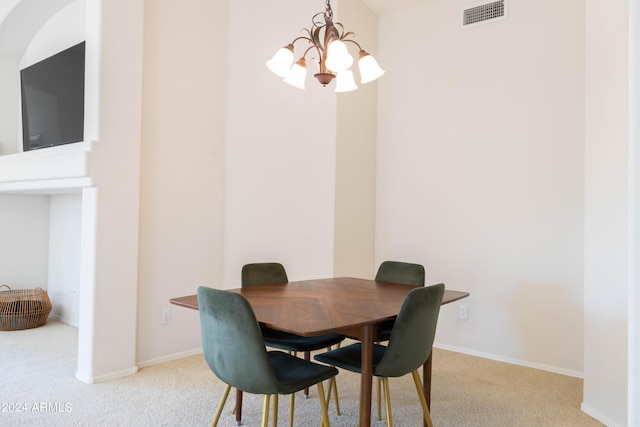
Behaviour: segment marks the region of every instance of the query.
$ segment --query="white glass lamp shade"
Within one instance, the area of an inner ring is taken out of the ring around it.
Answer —
[[[335,92],[339,93],[343,92],[347,92],[357,90],[358,88],[355,82],[353,74],[351,70],[346,70],[337,73],[336,80],[336,87]]]
[[[293,86],[301,89],[305,89],[305,82],[307,71],[306,66],[306,62],[305,58],[300,58],[291,68],[287,76],[283,81]]]
[[[378,64],[376,60],[369,54],[363,50],[360,53],[359,64],[358,62],[361,78],[361,83],[363,84],[368,83],[377,79],[382,76],[385,72]]]
[[[349,69],[353,63],[353,57],[349,54],[345,43],[339,40],[334,40],[329,45],[327,49],[327,58],[325,64],[326,68],[337,73]]]
[[[293,45],[288,45],[278,50],[274,56],[270,60],[265,63],[271,72],[284,79],[288,74],[290,69],[293,63],[294,56],[293,49]]]

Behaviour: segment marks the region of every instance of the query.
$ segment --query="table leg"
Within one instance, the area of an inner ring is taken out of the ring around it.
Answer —
[[[423,390],[425,397],[426,403],[430,410],[431,385],[432,377],[432,362],[433,350],[423,365]],[[428,427],[426,421],[424,421],[424,427]]]
[[[242,400],[243,394],[242,390],[236,388],[236,410],[235,414],[236,422],[238,426],[241,425],[242,409]]]
[[[304,360],[309,361],[310,361],[310,351],[305,351],[304,354]],[[309,388],[305,388],[303,394],[304,394],[304,398],[307,399],[309,395]]]
[[[371,413],[373,366],[373,356],[374,330],[373,325],[368,325],[364,327],[362,340],[361,369],[361,390],[360,419],[360,427],[369,427],[371,423]]]

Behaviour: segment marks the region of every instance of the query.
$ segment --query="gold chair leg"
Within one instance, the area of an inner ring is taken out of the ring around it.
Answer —
[[[318,382],[317,384],[320,403],[322,415],[321,420],[320,427],[330,427],[329,417],[328,416],[327,403],[325,398],[325,394],[324,387],[322,382]]]
[[[333,390],[336,407],[336,411],[338,416],[342,415],[341,414],[337,385],[336,377],[332,377],[329,381],[329,388],[327,394],[327,406],[329,406],[331,399],[331,394]],[[340,349],[340,343],[337,343],[335,348]],[[333,347],[329,346],[326,350],[331,351]]]
[[[386,407],[387,423],[388,427],[393,427],[391,407],[391,402],[389,384],[389,377],[385,377],[381,380],[383,381],[385,398],[386,403]]]
[[[225,404],[226,400],[231,389],[231,385],[227,385],[219,403],[216,413],[212,422],[211,427],[216,427]]]
[[[420,378],[419,374],[416,369],[412,374],[414,381],[420,400],[423,409],[424,417],[428,427],[433,427],[433,423],[431,418],[429,409],[427,405]]]
[[[379,377],[376,378],[377,382],[377,412],[378,420],[382,420],[381,411],[381,405],[382,383],[382,379]]]
[[[341,415],[341,411],[340,409],[338,392],[337,381],[336,377],[335,376],[329,381],[332,381],[333,387],[336,410],[337,415],[339,416]]]
[[[329,406],[331,401],[331,395],[333,391],[336,408],[337,415],[340,416],[341,412],[339,403],[339,399],[337,385],[336,377],[332,377],[329,381],[329,385],[326,398],[327,402],[327,406]]]
[[[272,425],[273,427],[277,427],[278,417],[278,394],[275,394],[274,396],[273,411],[273,416]]]
[[[294,419],[294,413],[295,397],[295,393],[293,393],[290,395],[290,399],[289,418],[290,419],[289,426],[292,427],[293,427]]]
[[[269,406],[270,404],[270,395],[266,394],[264,398],[263,409],[263,413],[261,426],[264,427],[268,427]]]

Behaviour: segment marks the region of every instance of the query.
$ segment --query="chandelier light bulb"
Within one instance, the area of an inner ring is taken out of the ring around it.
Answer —
[[[336,80],[336,87],[335,92],[339,93],[353,91],[358,89],[357,85],[356,85],[353,73],[351,70],[345,70],[337,73]]]
[[[385,73],[371,55],[364,51],[355,39],[355,33],[346,30],[340,22],[334,23],[330,0],[326,0],[325,11],[315,14],[312,18],[312,27],[302,29],[304,34],[294,38],[292,42],[277,51],[273,57],[266,62],[267,67],[275,74],[284,79],[283,81],[301,89],[305,89],[305,81],[307,72],[306,61],[307,55],[318,64],[318,72],[313,75],[324,88],[336,79],[336,92],[345,92],[357,89],[353,74],[350,70],[355,59],[348,51],[346,43],[352,43],[359,51],[359,67],[362,83],[367,83],[377,79]],[[299,60],[294,63],[294,45],[299,42],[298,46],[304,45],[302,54]]]
[[[289,72],[284,80],[284,82],[289,84],[300,89],[305,89],[305,82],[307,71],[306,66],[306,62],[305,58],[301,58],[290,68]]]
[[[375,59],[370,54],[363,50],[361,50],[360,53],[359,64],[358,62],[361,78],[361,83],[363,84],[368,83],[377,79],[382,76],[385,72],[379,65]]]
[[[290,44],[278,50],[270,60],[265,63],[271,72],[284,79],[288,74],[293,63],[294,57],[294,46]]]
[[[337,73],[349,69],[353,63],[353,57],[349,54],[345,43],[339,40],[334,40],[328,45],[327,51],[326,68]]]

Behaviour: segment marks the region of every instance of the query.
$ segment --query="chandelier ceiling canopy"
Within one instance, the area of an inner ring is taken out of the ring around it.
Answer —
[[[310,52],[316,55],[311,58],[318,64],[319,72],[313,75],[324,87],[336,79],[336,92],[345,92],[357,89],[351,67],[354,61],[353,57],[349,54],[346,43],[351,43],[357,47],[359,51],[358,65],[362,84],[373,81],[382,76],[385,72],[378,64],[376,60],[359,45],[353,38],[356,34],[344,31],[344,27],[340,22],[333,23],[333,13],[329,0],[327,0],[325,12],[320,12],[313,16],[311,29],[302,29],[306,35],[295,38],[291,43],[278,50],[275,55],[265,64],[273,73],[282,78],[284,82],[301,89],[305,89],[305,81],[307,72],[306,57]],[[300,41],[307,42],[308,46],[300,58],[294,64],[294,45]],[[324,17],[324,22],[320,21],[318,17]]]

